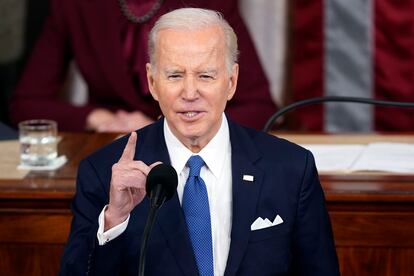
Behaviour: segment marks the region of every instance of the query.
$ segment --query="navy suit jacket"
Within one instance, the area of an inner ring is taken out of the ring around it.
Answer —
[[[323,192],[319,181],[312,154],[308,151],[292,143],[261,132],[242,127],[229,121],[232,156],[232,187],[233,199],[231,241],[225,275],[339,275],[338,266],[329,217],[325,205]],[[118,237],[102,246],[97,243],[98,216],[105,204],[109,203],[109,190],[112,165],[118,161],[129,137],[125,136],[91,155],[81,162],[78,173],[77,190],[72,204],[73,218],[71,231],[61,264],[61,275],[83,275],[87,272],[91,275],[138,275],[138,263],[141,237],[148,212],[148,198],[144,199],[131,213],[127,229]],[[176,193],[172,199],[165,203],[158,212],[149,242],[146,260],[146,275],[197,275],[198,271],[188,235],[185,219]],[[138,139],[135,158],[149,164],[159,161],[170,163],[169,156],[163,135],[163,118],[155,123],[138,131]],[[251,225],[258,217],[267,218],[273,221],[277,214],[283,219],[283,224],[251,232]],[[254,176],[254,182],[242,180],[245,174]]]

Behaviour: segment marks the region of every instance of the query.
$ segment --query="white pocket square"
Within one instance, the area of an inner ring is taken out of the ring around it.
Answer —
[[[262,229],[278,225],[282,223],[283,223],[283,219],[278,215],[277,215],[272,223],[269,219],[263,219],[260,217],[259,217],[252,223],[251,227],[251,231],[259,230]]]

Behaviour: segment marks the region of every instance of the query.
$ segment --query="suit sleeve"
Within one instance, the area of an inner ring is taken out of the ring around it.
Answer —
[[[294,241],[293,252],[293,265],[294,275],[339,275],[339,268],[329,216],[326,208],[324,194],[318,176],[313,156],[310,152],[308,152],[306,166],[300,191],[299,200],[296,217],[296,222],[293,241]]]
[[[117,275],[118,270],[121,266],[123,255],[124,237],[122,235],[103,246],[99,245],[97,240],[98,218],[100,212],[104,206],[109,200],[108,192],[95,169],[91,163],[86,159],[80,163],[77,180],[76,193],[72,203],[72,210],[73,216],[70,233],[61,262],[60,275]]]
[[[70,45],[69,32],[67,25],[67,16],[66,1],[50,1],[50,11],[41,33],[21,78],[12,96],[10,103],[10,118],[15,125],[20,121],[35,118],[53,119],[57,121],[59,125],[59,129],[67,131],[80,131],[85,129],[85,124],[86,118],[89,113],[94,107],[90,105],[79,107],[73,105],[60,99],[59,95],[65,81],[69,63],[73,59]]]

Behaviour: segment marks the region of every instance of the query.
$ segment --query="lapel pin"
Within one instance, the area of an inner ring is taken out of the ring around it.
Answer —
[[[243,180],[246,181],[253,182],[254,180],[254,176],[252,175],[243,175]]]

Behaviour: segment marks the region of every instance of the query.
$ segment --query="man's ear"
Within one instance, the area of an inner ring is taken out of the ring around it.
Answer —
[[[146,63],[146,70],[148,86],[151,94],[154,99],[154,100],[158,101],[158,96],[156,92],[155,83],[155,71],[150,63]]]
[[[238,78],[239,70],[239,66],[236,62],[235,64],[233,64],[229,80],[229,87],[227,99],[228,101],[232,99],[236,91]]]

